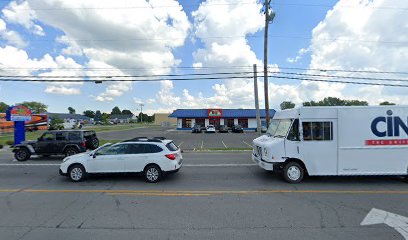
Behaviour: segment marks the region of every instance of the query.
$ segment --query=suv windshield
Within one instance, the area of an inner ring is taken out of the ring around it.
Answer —
[[[292,120],[290,119],[273,119],[267,131],[267,134],[270,136],[277,137],[281,138],[286,137],[288,131],[291,125]]]

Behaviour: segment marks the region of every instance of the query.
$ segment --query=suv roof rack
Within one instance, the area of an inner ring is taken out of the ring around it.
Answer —
[[[161,142],[167,138],[163,137],[155,137],[151,138],[143,137],[138,137],[130,139],[123,141],[124,142],[133,142],[137,141],[152,142]]]

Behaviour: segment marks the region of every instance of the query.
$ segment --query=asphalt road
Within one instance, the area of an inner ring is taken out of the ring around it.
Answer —
[[[198,239],[373,239],[404,239],[400,233],[385,224],[362,226],[360,224],[373,207],[404,216],[408,216],[408,184],[398,177],[309,177],[302,184],[292,185],[283,182],[279,175],[267,172],[253,165],[249,158],[251,152],[227,153],[184,153],[185,164],[179,173],[167,176],[158,184],[146,184],[141,177],[133,175],[123,175],[93,176],[83,183],[73,183],[57,174],[59,159],[36,159],[21,163],[13,161],[10,154],[3,151],[0,155],[0,239]]]
[[[246,131],[243,133],[204,133],[191,133],[191,131],[178,131],[173,128],[175,127],[170,128],[160,127],[150,127],[148,128],[138,128],[121,131],[110,131],[97,133],[99,138],[109,140],[124,140],[139,137],[165,137],[172,140],[183,149],[191,150],[210,149],[240,148],[245,149],[251,148],[252,140],[260,135],[253,131]]]

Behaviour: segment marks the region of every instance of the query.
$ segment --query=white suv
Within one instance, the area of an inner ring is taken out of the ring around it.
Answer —
[[[98,173],[143,173],[147,182],[154,183],[159,181],[164,173],[175,173],[181,168],[183,159],[181,154],[181,150],[170,140],[156,138],[152,139],[142,138],[137,138],[114,144],[106,144],[91,152],[74,155],[65,158],[60,166],[60,175],[67,176],[74,182],[78,182],[84,180],[87,174]]]

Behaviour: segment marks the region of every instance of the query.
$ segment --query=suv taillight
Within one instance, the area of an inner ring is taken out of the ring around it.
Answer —
[[[82,145],[85,149],[86,147],[86,141],[84,141],[83,143],[82,141]]]
[[[175,160],[177,156],[177,154],[167,154],[165,155],[168,159],[172,160]]]

